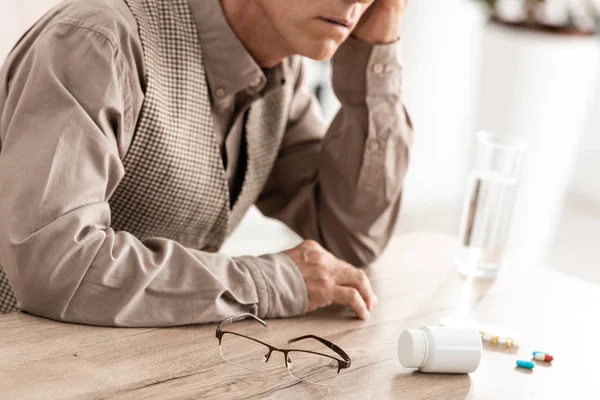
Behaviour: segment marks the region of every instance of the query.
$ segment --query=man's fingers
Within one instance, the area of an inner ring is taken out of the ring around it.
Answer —
[[[340,270],[336,276],[336,283],[339,285],[349,286],[357,289],[367,305],[368,311],[373,311],[376,306],[378,301],[377,298],[373,292],[370,282],[364,271],[349,264],[339,259],[340,265]]]
[[[367,308],[365,301],[357,290],[351,287],[341,286],[336,286],[334,289],[334,297],[333,295],[334,302],[343,305],[348,306],[353,309],[359,318],[365,320],[369,318],[370,314]]]
[[[284,252],[296,265],[302,274],[309,293],[309,310],[327,306],[332,302],[351,307],[361,320],[369,317],[370,313],[376,306],[377,299],[373,293],[370,282],[363,271],[337,258],[320,246],[316,241],[306,241],[295,248]]]

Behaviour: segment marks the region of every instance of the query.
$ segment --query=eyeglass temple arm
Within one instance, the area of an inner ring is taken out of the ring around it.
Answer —
[[[288,344],[294,343],[302,340],[309,339],[314,339],[320,342],[341,356],[345,361],[351,361],[350,357],[339,347],[333,343],[327,340],[314,335],[307,335],[299,337],[288,340]]]
[[[249,313],[244,313],[242,314],[237,314],[230,317],[222,321],[219,325],[217,329],[217,330],[221,330],[224,326],[249,318],[254,320],[260,323],[264,326],[266,327],[267,323],[253,314]]]

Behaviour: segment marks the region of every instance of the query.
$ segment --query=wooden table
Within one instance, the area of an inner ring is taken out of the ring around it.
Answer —
[[[165,329],[117,329],[64,324],[19,313],[0,316],[0,399],[102,398],[167,399],[200,398],[222,399],[255,397],[259,398],[422,399],[562,399],[566,398],[599,399],[598,383],[594,381],[598,369],[600,287],[553,272],[514,263],[505,266],[500,277],[494,281],[471,281],[453,272],[454,239],[444,235],[423,233],[394,238],[382,259],[368,271],[379,299],[379,307],[367,322],[354,319],[348,310],[333,308],[316,312],[300,318],[268,321],[269,327],[259,331],[265,341],[284,346],[288,338],[310,333],[330,339],[346,350],[353,360],[351,369],[336,379],[336,387],[321,387],[295,381],[285,370],[282,357],[273,361],[273,369],[261,374],[250,373],[224,362],[220,357],[214,325],[181,327]],[[501,346],[487,346],[479,369],[471,375],[426,374],[403,368],[396,358],[397,339],[403,329],[435,324],[445,315],[460,315],[523,332],[526,336],[519,349],[508,350]],[[538,365],[532,372],[515,368],[515,360],[530,358],[531,350],[552,352],[556,359],[551,366]]]

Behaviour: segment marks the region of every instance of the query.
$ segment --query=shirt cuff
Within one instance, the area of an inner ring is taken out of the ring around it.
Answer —
[[[297,316],[306,313],[308,306],[308,292],[301,273],[293,261],[284,254],[270,254],[257,257],[236,257],[235,261],[245,266],[250,271],[255,283],[259,302],[257,314],[258,318],[273,318]]]
[[[401,48],[400,40],[389,44],[372,45],[350,37],[340,46],[333,59],[333,73],[332,82],[335,93],[342,104],[364,104],[367,97],[384,96],[392,94],[399,95],[401,87],[402,75]]]

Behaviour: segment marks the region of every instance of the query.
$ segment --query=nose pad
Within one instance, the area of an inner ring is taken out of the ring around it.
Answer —
[[[267,363],[269,361],[271,354],[271,352],[268,352],[268,353],[264,355],[263,360],[264,363]]]
[[[292,367],[293,362],[292,361],[291,357],[288,356],[287,359],[287,365],[288,369],[291,369]]]

